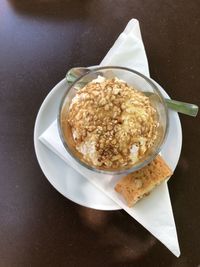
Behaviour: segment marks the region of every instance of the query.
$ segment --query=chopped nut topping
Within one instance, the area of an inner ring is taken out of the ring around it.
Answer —
[[[106,169],[110,168],[117,169],[123,166],[132,165],[142,158],[153,145],[158,135],[158,129],[157,112],[150,102],[149,98],[142,93],[115,77],[114,79],[105,79],[100,82],[91,82],[77,92],[76,96],[73,99],[68,113],[67,120],[72,130],[76,149],[83,155],[83,159],[96,166],[100,166]],[[137,185],[140,186],[140,180]]]

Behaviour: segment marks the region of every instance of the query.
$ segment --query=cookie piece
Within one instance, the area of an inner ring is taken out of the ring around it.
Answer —
[[[150,193],[156,185],[160,184],[161,182],[172,175],[173,173],[172,171],[160,155],[158,155],[155,159],[146,166],[143,168],[139,170],[129,174],[126,176],[121,178],[115,186],[115,190],[123,196],[126,201],[128,206],[131,207],[140,199],[144,196]]]

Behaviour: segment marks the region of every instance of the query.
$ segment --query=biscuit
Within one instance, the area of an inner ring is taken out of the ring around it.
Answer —
[[[131,207],[140,199],[144,196],[149,194],[154,188],[155,186],[159,184],[167,178],[171,176],[173,173],[172,171],[160,155],[158,155],[155,159],[146,166],[139,170],[129,174],[126,176],[121,178],[115,186],[115,190],[123,196],[126,201],[128,206]]]

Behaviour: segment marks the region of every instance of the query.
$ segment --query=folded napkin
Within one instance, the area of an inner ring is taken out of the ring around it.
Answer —
[[[133,208],[129,208],[124,201],[114,189],[114,186],[119,177],[114,177],[111,175],[107,175],[96,173],[81,166],[67,153],[60,139],[57,126],[57,121],[54,121],[46,131],[38,139],[54,152],[68,164],[85,177],[90,182],[114,201],[131,216],[141,224],[159,240],[175,255],[179,258],[180,252],[177,236],[176,228],[173,215],[170,198],[168,190],[167,182],[164,182],[155,188],[151,194],[137,203]],[[100,66],[108,65],[128,67],[139,71],[149,77],[149,71],[147,59],[143,43],[141,37],[139,22],[135,19],[130,20],[125,29],[118,38],[101,63]]]

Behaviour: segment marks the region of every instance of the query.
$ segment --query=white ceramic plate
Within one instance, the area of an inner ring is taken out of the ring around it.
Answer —
[[[43,102],[38,113],[35,124],[34,133],[34,143],[36,155],[40,166],[45,176],[55,189],[67,198],[76,203],[91,208],[105,210],[117,210],[121,208],[91,184],[82,176],[68,165],[39,141],[39,137],[51,124],[57,117],[60,102],[68,85],[65,78],[52,89]],[[165,144],[161,152],[162,155],[171,168],[174,170],[178,162],[181,150],[182,142],[182,131],[180,121],[177,113],[170,110],[169,113],[169,133]],[[168,97],[165,91],[159,86],[164,96]]]

